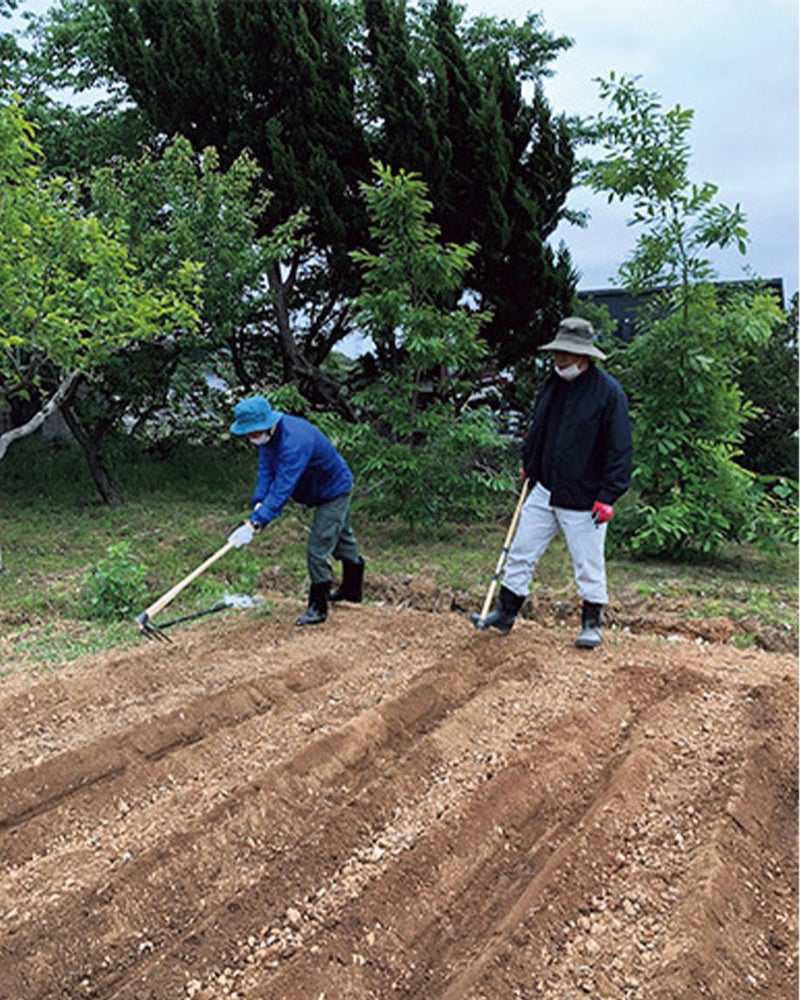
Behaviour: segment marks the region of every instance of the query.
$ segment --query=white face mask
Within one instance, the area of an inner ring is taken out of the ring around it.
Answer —
[[[559,376],[567,381],[573,381],[581,374],[583,369],[581,367],[578,363],[573,363],[572,365],[562,368],[555,367],[555,371]]]
[[[259,446],[265,444],[270,440],[271,436],[271,431],[265,431],[258,435],[250,438],[251,441],[254,445]]]

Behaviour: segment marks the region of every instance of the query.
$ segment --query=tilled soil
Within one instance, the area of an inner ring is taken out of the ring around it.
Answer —
[[[735,647],[711,626],[661,634],[607,628],[601,649],[581,652],[573,647],[574,627],[522,619],[507,637],[475,631],[463,614],[385,604],[335,607],[325,625],[298,630],[292,603],[269,614],[237,613],[173,630],[171,644],[143,643],[70,663],[36,679],[13,673],[0,680],[0,922],[0,998],[18,1000],[53,998],[313,1000],[479,1000],[602,998],[606,1000],[788,999],[797,997],[797,655]]]

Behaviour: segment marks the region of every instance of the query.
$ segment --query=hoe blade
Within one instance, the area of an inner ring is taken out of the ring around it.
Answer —
[[[147,613],[145,611],[137,617],[137,623],[141,634],[147,639],[157,641],[168,642],[172,641],[166,633],[159,627],[149,620]]]

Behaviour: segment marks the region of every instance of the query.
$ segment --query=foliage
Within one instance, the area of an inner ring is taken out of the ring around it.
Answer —
[[[322,370],[327,356],[353,329],[352,301],[361,278],[349,251],[367,244],[367,219],[357,183],[369,180],[371,158],[418,173],[428,185],[445,241],[477,244],[467,281],[481,307],[492,313],[482,332],[499,367],[528,354],[562,315],[576,285],[566,250],[552,251],[547,241],[562,218],[575,167],[570,124],[551,110],[540,86],[552,63],[572,42],[545,31],[540,16],[528,15],[520,24],[481,17],[467,22],[462,9],[450,0],[408,6],[392,0],[295,0],[291,3],[151,3],[147,0],[63,0],[39,26],[28,73],[53,86],[107,86],[113,99],[87,110],[83,131],[76,115],[49,108],[41,113],[47,149],[54,163],[71,163],[82,170],[98,162],[111,163],[114,151],[127,158],[136,142],[160,149],[166,138],[183,134],[196,150],[214,147],[227,168],[248,148],[262,170],[258,183],[273,194],[260,219],[259,234],[267,233],[293,213],[305,208],[303,235],[284,264],[268,269],[271,309],[263,318],[264,350],[270,364],[280,359],[282,381],[294,381],[315,405],[321,402],[351,420],[358,419],[340,373]],[[249,367],[235,372],[242,385],[265,376]]]
[[[372,506],[384,516],[400,516],[412,529],[480,510],[485,490],[499,487],[499,478],[489,470],[474,467],[475,454],[497,443],[490,418],[482,409],[462,413],[456,400],[467,391],[486,351],[478,335],[487,315],[462,307],[446,309],[440,305],[458,291],[475,246],[441,245],[439,227],[427,220],[431,209],[425,185],[416,174],[401,170],[397,174],[378,162],[375,183],[363,187],[372,222],[371,233],[378,251],[358,250],[353,257],[363,266],[365,289],[357,301],[360,325],[373,342],[383,377],[379,383],[369,385],[356,398],[366,418],[348,434],[350,447],[361,456],[360,473],[370,485]]]
[[[755,527],[770,528],[757,534],[767,537],[776,530],[775,521],[754,490],[753,476],[738,464],[744,427],[753,415],[735,380],[738,367],[753,348],[765,341],[781,314],[769,297],[740,298],[721,309],[712,285],[697,285],[688,298],[681,297],[680,309],[671,311],[669,298],[661,299],[662,317],[652,315],[623,355],[624,380],[633,398],[634,488],[639,502],[621,519],[634,552],[678,554],[687,547],[711,554],[726,540],[754,539]]]
[[[798,297],[796,293],[785,323],[775,326],[766,342],[755,346],[748,362],[740,366],[739,383],[744,395],[753,405],[753,418],[745,429],[741,463],[749,470],[762,476],[778,476],[793,480],[798,480],[798,375],[799,369],[798,348]]]
[[[545,32],[540,15],[527,15],[520,24],[481,17],[466,22],[462,9],[447,0],[429,3],[402,23],[403,7],[388,0],[365,4],[370,81],[377,95],[371,141],[372,155],[393,168],[417,172],[426,183],[433,206],[432,215],[447,242],[478,244],[465,282],[481,307],[492,313],[481,331],[496,369],[502,369],[531,354],[563,317],[577,281],[565,250],[554,253],[547,241],[567,212],[564,203],[572,185],[575,164],[571,129],[564,117],[553,114],[540,84],[555,56],[570,46],[571,40]],[[523,80],[532,82],[529,99],[520,85]]]
[[[135,345],[104,370],[99,403],[106,414],[114,408],[118,427],[122,417],[150,440],[175,443],[188,436],[197,441],[214,439],[220,429],[220,406],[228,403],[227,394],[211,388],[241,381],[246,387],[275,369],[275,355],[265,350],[261,319],[270,306],[265,277],[268,268],[295,245],[302,213],[263,237],[257,237],[258,219],[270,197],[255,184],[260,171],[250,154],[243,153],[227,170],[222,170],[216,150],[208,148],[197,155],[185,139],[177,138],[157,157],[149,156],[94,172],[92,190],[94,211],[117,224],[121,238],[144,275],[174,274],[188,258],[200,264],[203,272],[203,293],[198,326],[190,336],[161,340],[155,345]],[[92,401],[84,403],[84,416],[96,425],[97,416],[88,412]]]
[[[318,366],[332,346],[347,333],[344,299],[352,284],[354,270],[346,250],[356,242],[354,233],[363,223],[363,208],[357,196],[357,182],[368,170],[367,152],[355,113],[351,59],[337,23],[334,5],[326,0],[298,0],[290,4],[166,4],[155,10],[142,0],[100,0],[107,21],[101,32],[105,61],[158,133],[184,135],[196,149],[214,147],[226,167],[249,149],[261,170],[258,182],[272,194],[259,219],[259,236],[267,233],[304,208],[303,242],[298,242],[285,268],[274,262],[266,274],[274,307],[269,316],[270,351],[279,357],[284,381],[297,380],[309,396],[318,394],[346,413],[348,409],[340,391],[320,375]]]
[[[717,186],[709,182],[699,185],[690,181],[688,174],[691,150],[688,138],[694,112],[679,105],[664,112],[658,96],[639,87],[636,78],[617,77],[612,71],[607,80],[598,79],[600,96],[611,108],[589,121],[589,130],[606,154],[601,159],[584,167],[584,180],[594,191],[606,193],[609,201],[632,199],[631,225],[644,227],[628,260],[618,269],[623,286],[635,293],[661,286],[686,288],[692,284],[711,280],[715,274],[705,254],[710,247],[736,246],[741,254],[746,254],[747,236],[744,214],[738,204],[732,208],[716,203]]]
[[[142,608],[146,593],[146,567],[135,559],[129,542],[122,541],[108,546],[106,555],[84,578],[81,588],[81,596],[87,617],[111,621],[133,616]]]
[[[197,319],[195,308],[199,276],[196,268],[183,261],[167,279],[140,274],[113,227],[81,207],[82,185],[59,178],[45,179],[42,175],[32,129],[14,100],[0,105],[0,176],[3,192],[0,202],[0,222],[4,235],[0,250],[0,399],[38,400],[41,412],[49,400],[80,378],[89,378],[102,365],[133,340],[144,341],[193,329]],[[20,436],[20,428],[0,438],[0,459],[11,440]]]
[[[777,552],[782,544],[788,544],[796,547],[800,539],[798,520],[798,506],[800,502],[800,485],[797,481],[780,476],[754,476],[751,499],[754,515],[747,537],[755,542],[764,552]]]
[[[653,296],[637,321],[637,335],[623,357],[623,381],[631,396],[635,462],[632,491],[638,502],[626,509],[619,523],[634,553],[678,555],[688,549],[713,554],[725,541],[766,540],[789,531],[786,506],[768,500],[770,493],[756,487],[753,475],[739,464],[744,429],[757,413],[738,385],[741,371],[765,345],[784,317],[772,298],[757,289],[721,297],[710,281],[715,275],[705,255],[709,247],[734,245],[744,254],[747,236],[742,209],[715,204],[716,186],[692,184],[688,175],[690,149],[687,136],[694,113],[679,106],[664,113],[657,96],[612,73],[599,87],[613,111],[597,116],[593,124],[595,137],[605,149],[605,157],[588,169],[587,181],[610,198],[633,199],[632,224],[644,228],[629,259],[620,268],[621,283],[633,294],[663,285],[664,291]]]

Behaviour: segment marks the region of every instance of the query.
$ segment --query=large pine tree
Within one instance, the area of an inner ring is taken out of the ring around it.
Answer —
[[[567,255],[554,253],[547,242],[562,217],[565,201],[573,182],[574,152],[566,119],[553,114],[543,94],[539,77],[566,42],[542,33],[535,18],[518,27],[483,22],[471,31],[465,28],[460,10],[449,0],[438,0],[419,20],[415,36],[400,30],[405,6],[401,0],[370,0],[368,19],[371,69],[380,103],[374,110],[382,127],[373,139],[382,161],[419,172],[427,184],[444,240],[462,243],[476,241],[479,248],[469,280],[481,308],[492,310],[493,317],[483,332],[499,367],[527,358],[549,335],[572,301],[576,280]],[[531,77],[532,100],[524,100],[520,76]],[[512,52],[527,66],[523,74],[511,61]],[[435,141],[426,141],[422,123],[435,134]]]

